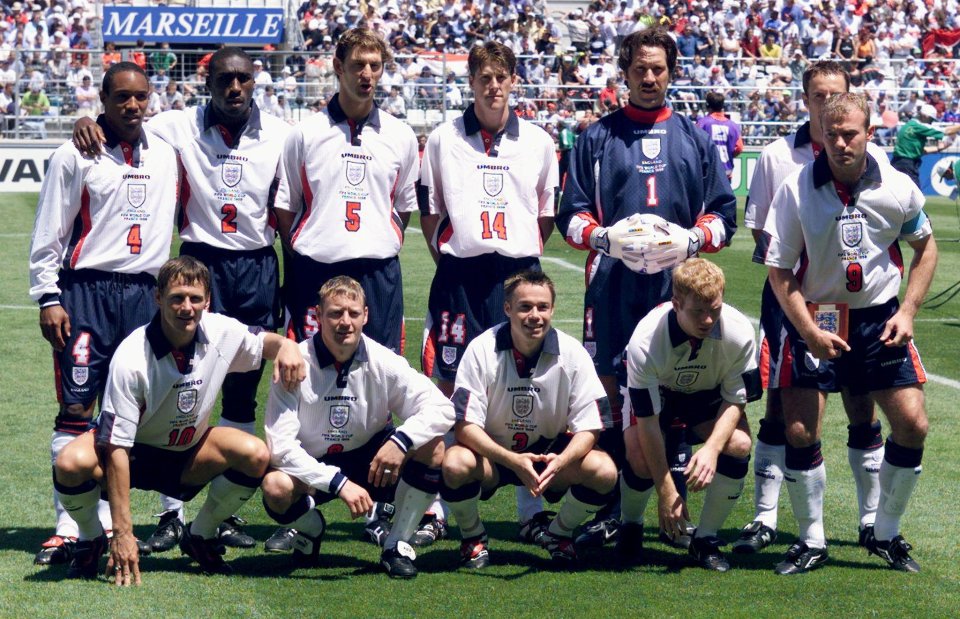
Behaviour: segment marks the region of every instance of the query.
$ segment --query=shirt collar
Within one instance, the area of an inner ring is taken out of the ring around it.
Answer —
[[[823,151],[813,164],[813,180],[815,188],[819,188],[833,180],[833,176],[828,161],[826,151]],[[864,173],[853,189],[852,195],[857,195],[865,182],[876,184],[880,184],[882,180],[879,165],[870,153],[866,153],[866,167]]]
[[[336,359],[324,343],[320,332],[318,331],[313,337],[313,342],[319,367],[324,368],[337,363]],[[365,342],[365,338],[361,335],[358,347],[353,356],[342,365],[350,366],[353,361],[366,362],[368,358]]]
[[[501,323],[495,336],[495,349],[499,352],[506,350],[512,350],[514,346],[512,335],[509,322]],[[555,329],[551,327],[546,336],[542,345],[541,352],[557,356],[560,354],[559,343],[559,338]]]
[[[347,116],[339,102],[339,93],[336,93],[329,101],[326,110],[335,124],[339,124],[348,120]],[[381,127],[381,122],[379,109],[375,103],[367,117],[360,123],[364,125],[369,125],[378,129]]]
[[[482,128],[474,108],[475,104],[471,104],[466,110],[463,115],[464,121],[464,128],[467,135],[473,135],[479,132]],[[508,114],[506,125],[503,132],[514,138],[518,137],[520,129],[519,120],[515,113],[511,110]]]
[[[675,348],[697,338],[692,337],[685,332],[679,324],[677,313],[672,307],[668,314],[668,330],[671,346]],[[711,339],[721,339],[721,321],[717,319],[713,328],[708,336]]]
[[[146,328],[146,336],[149,344],[157,360],[161,359],[173,352],[174,348],[165,335],[162,330],[161,321],[161,315],[158,310]],[[208,341],[203,329],[202,320],[197,327],[193,341],[182,351],[187,359],[192,359],[194,355],[197,343],[204,344]]]
[[[96,121],[104,133],[106,146],[111,149],[119,145],[122,141],[118,135],[109,127],[104,114],[100,114],[97,118]],[[141,129],[139,140],[130,146],[134,147],[141,146],[144,148],[149,148],[146,132]]]
[[[261,115],[259,108],[255,101],[251,101],[251,112],[248,119],[241,129],[240,133],[242,133],[249,127],[258,130],[262,128]],[[214,108],[210,103],[203,107],[203,130],[205,131],[219,124],[215,114]]]
[[[812,136],[810,130],[810,123],[808,121],[799,127],[795,134],[794,149],[797,149],[812,143]]]

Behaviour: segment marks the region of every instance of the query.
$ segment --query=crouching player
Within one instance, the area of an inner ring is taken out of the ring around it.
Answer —
[[[79,537],[67,577],[95,578],[100,558],[108,544],[96,512],[102,484],[106,486],[114,526],[107,571],[119,586],[141,583],[137,546],[132,527],[129,498],[131,487],[157,491],[188,501],[209,483],[208,497],[180,542],[181,550],[199,563],[203,573],[230,574],[231,568],[222,560],[223,548],[217,537],[218,525],[237,510],[255,493],[270,460],[265,443],[248,433],[228,427],[209,427],[209,417],[227,373],[257,370],[263,358],[276,360],[272,380],[291,390],[305,375],[305,365],[296,344],[274,333],[255,333],[235,319],[205,311],[210,301],[210,273],[196,258],[185,256],[167,261],[159,271],[157,295],[159,311],[150,323],[133,331],[119,346],[110,367],[102,408],[95,430],[80,436],[65,447],[56,461],[55,484],[65,507],[78,523]]]
[[[500,485],[524,485],[533,496],[542,496],[551,503],[565,499],[556,517],[532,534],[532,538],[550,552],[553,561],[566,568],[575,565],[577,558],[572,537],[575,528],[606,503],[618,477],[613,460],[604,452],[594,449],[600,430],[611,424],[609,403],[589,355],[578,341],[550,326],[556,295],[552,280],[540,271],[525,271],[506,279],[504,310],[510,322],[489,329],[467,345],[457,373],[453,400],[457,417],[455,432],[457,443],[448,449],[443,461],[444,487],[440,494],[451,508],[461,532],[461,566],[479,569],[489,564],[488,540],[478,510],[479,498],[489,499]]]
[[[384,543],[380,562],[391,577],[410,578],[416,577],[415,556],[407,541],[415,532],[423,514],[440,488],[440,467],[444,452],[442,436],[454,426],[454,406],[428,378],[412,369],[405,359],[361,333],[369,315],[364,293],[359,282],[342,275],[327,281],[319,291],[318,320],[321,331],[298,345],[309,367],[305,381],[293,393],[272,387],[266,410],[266,433],[272,469],[264,479],[262,487],[266,511],[281,525],[295,529],[294,560],[302,565],[317,565],[326,522],[318,507],[339,497],[355,519],[372,510],[374,501],[395,502],[394,523]],[[391,411],[404,421],[399,427],[393,427]]]
[[[743,489],[751,447],[750,432],[744,412],[746,403],[761,398],[760,378],[755,357],[754,330],[747,318],[723,301],[725,279],[720,267],[697,257],[677,266],[672,275],[673,295],[671,303],[658,306],[639,323],[627,347],[627,381],[630,409],[624,436],[629,466],[624,468],[620,487],[623,526],[617,548],[626,559],[637,559],[642,549],[643,511],[655,488],[659,499],[658,514],[661,528],[674,538],[686,533],[687,507],[674,485],[665,455],[663,433],[678,417],[687,424],[690,443],[704,442],[685,468],[687,488],[693,491],[706,490],[701,517],[688,551],[705,568],[724,572],[730,568],[719,548],[723,544],[716,534],[732,510]]]

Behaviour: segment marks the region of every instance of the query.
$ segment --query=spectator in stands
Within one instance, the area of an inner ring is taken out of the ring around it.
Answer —
[[[176,110],[181,110],[185,108],[185,99],[182,93],[180,92],[178,83],[174,80],[169,80],[160,98],[161,111]]]
[[[16,97],[14,90],[14,82],[8,82],[3,84],[2,90],[0,90],[0,116],[3,120],[2,127],[4,134],[12,134],[14,130],[15,126],[17,112]]]
[[[602,116],[611,112],[615,111],[620,108],[620,101],[618,81],[615,77],[607,78],[605,87],[601,90],[597,99],[598,114]]]
[[[147,107],[144,113],[144,118],[147,119],[157,115],[162,111],[160,94],[150,83],[150,92]]]
[[[255,94],[255,99],[258,107],[263,111],[282,118],[282,111],[279,107],[278,98],[275,92],[274,86],[272,84],[264,87],[263,93],[258,98]]]
[[[740,41],[742,55],[754,58],[760,57],[761,38],[759,29],[752,23],[752,16],[748,18],[748,25],[743,31]]]
[[[391,86],[389,95],[384,102],[384,108],[387,112],[396,117],[402,119],[406,119],[406,103],[399,86],[395,85]]]
[[[133,49],[130,54],[130,61],[137,65],[146,72],[147,69],[147,58],[144,49],[146,43],[142,40],[137,40]]]
[[[457,110],[462,109],[464,105],[462,92],[460,86],[457,82],[455,73],[451,71],[447,76],[445,85],[444,96],[445,104],[447,109],[453,109]]]
[[[166,74],[171,74],[172,70],[177,66],[178,61],[176,55],[170,50],[169,43],[165,41],[162,42],[159,50],[150,54],[149,58],[151,69],[155,74],[162,71]]]
[[[416,79],[416,88],[417,104],[423,109],[431,109],[440,107],[440,91],[437,84],[437,80],[429,66],[423,66],[419,75]]]
[[[264,68],[264,63],[260,58],[253,61],[254,70],[253,75],[255,87],[254,92],[254,98],[261,98],[269,85],[272,94],[273,86],[273,80],[269,73]]]
[[[44,116],[50,111],[50,102],[41,84],[34,82],[27,93],[21,97],[20,106],[21,114],[29,118],[24,121],[24,126],[27,131],[33,134],[33,137],[40,139],[46,139],[46,132]]]
[[[158,68],[154,74],[150,78],[150,83],[154,90],[159,93],[165,91],[171,79],[164,68]]]
[[[75,16],[69,38],[69,44],[72,49],[89,49],[93,47],[93,41],[86,29],[81,16]]]
[[[88,75],[84,75],[80,85],[75,88],[74,93],[77,108],[76,115],[95,119],[99,112],[99,91],[92,83],[92,78]]]
[[[764,43],[760,46],[759,53],[759,58],[770,60],[778,60],[781,56],[782,52],[782,48],[778,42],[778,32],[774,30],[767,30],[764,35]]]
[[[199,104],[198,96],[202,92],[206,82],[208,71],[208,65],[202,64],[198,64],[195,72],[186,78],[181,84],[184,102],[187,107],[194,106]]]
[[[122,55],[116,49],[114,42],[106,42],[104,45],[104,52],[101,57],[102,69],[105,72],[113,63],[122,61]]]

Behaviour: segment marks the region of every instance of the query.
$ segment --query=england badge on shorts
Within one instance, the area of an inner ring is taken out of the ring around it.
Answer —
[[[503,188],[503,173],[492,173],[484,172],[483,177],[483,184],[485,192],[492,197],[499,195]]]
[[[365,176],[366,163],[360,162],[346,161],[346,179],[350,184],[355,186],[360,184],[364,180]]]
[[[232,187],[236,186],[240,181],[242,177],[242,164],[233,162],[224,162],[221,167],[221,177],[223,181],[227,186]]]
[[[89,378],[89,367],[72,367],[72,378],[74,383],[78,386],[85,385]]]
[[[457,350],[455,347],[447,346],[442,346],[442,352],[441,357],[444,363],[448,365],[452,365],[456,362],[457,358]]]
[[[347,405],[332,405],[330,408],[329,419],[330,425],[337,429],[342,428],[346,425],[349,420],[350,412],[350,407]]]
[[[642,151],[645,157],[649,159],[653,159],[657,158],[661,151],[661,143],[660,138],[642,138],[641,143]]]
[[[862,223],[860,222],[842,223],[842,239],[844,244],[848,247],[856,247],[860,245],[862,238]]]
[[[518,394],[513,396],[513,412],[516,416],[521,418],[526,417],[533,411],[533,396],[529,395],[522,395]]]
[[[185,414],[190,412],[196,407],[198,392],[196,389],[189,389],[178,392],[177,407],[180,412]]]
[[[131,184],[133,183],[127,185],[127,197],[128,201],[133,207],[138,208],[142,207],[146,199],[146,184]]]

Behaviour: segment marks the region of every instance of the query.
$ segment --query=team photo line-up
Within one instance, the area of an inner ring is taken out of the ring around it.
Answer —
[[[30,250],[30,296],[39,303],[41,335],[52,345],[59,408],[51,441],[56,529],[34,558],[37,565],[68,564],[66,577],[141,583],[140,557],[178,547],[207,574],[230,574],[224,548],[255,546],[236,513],[260,489],[265,512],[281,526],[263,545],[303,566],[320,565],[325,504],[340,499],[380,549],[380,564],[391,578],[416,577],[415,552],[459,529],[461,552],[450,568],[481,569],[496,561],[479,508],[500,486],[514,486],[520,539],[544,549],[558,569],[575,569],[584,550],[606,550],[628,565],[643,558],[644,512],[655,492],[660,538],[709,571],[731,569],[718,534],[742,493],[753,453],[756,513],[731,547],[735,553],[757,553],[777,540],[779,491],[785,484],[799,533],[774,572],[784,575],[805,573],[829,561],[823,518],[825,472],[819,433],[828,393],[840,393],[849,419],[848,453],[859,505],[859,544],[897,571],[920,571],[899,525],[919,476],[927,427],[920,356],[913,341],[913,320],[933,278],[938,253],[920,189],[874,143],[866,99],[850,92],[849,74],[839,62],[816,61],[802,75],[809,122],[764,148],[750,187],[744,221],[755,241],[754,261],[767,267],[758,342],[750,319],[724,301],[725,273],[702,255],[722,251],[736,232],[736,201],[728,178],[742,143],[720,97],[709,97],[710,114],[696,124],[666,104],[678,50],[668,31],[654,27],[625,37],[618,54],[629,103],[587,127],[560,163],[551,137],[509,108],[517,60],[511,49],[493,40],[471,49],[467,65],[474,101],[460,117],[437,126],[421,146],[411,128],[375,104],[378,80],[392,53],[379,35],[358,27],[338,37],[333,64],[339,87],[323,111],[294,126],[261,111],[253,100],[253,60],[241,49],[224,46],[209,59],[208,105],[162,113],[144,123],[149,84],[143,69],[130,62],[113,63],[102,77],[100,117],[77,120],[72,139],[54,151],[41,189]],[[414,210],[437,268],[430,286],[420,372],[403,359],[403,291],[398,254]],[[554,227],[586,257],[582,341],[552,326],[557,291],[538,261]],[[133,536],[130,488],[159,493],[159,526],[145,541]],[[256,393],[268,359],[273,360],[262,441],[256,435]],[[745,411],[766,390],[766,408],[754,438]],[[704,492],[699,518],[688,513],[687,491]],[[183,506],[205,488],[207,496],[189,522]],[[902,298],[903,242],[913,249]],[[182,241],[178,258],[169,258],[175,226]],[[222,393],[222,414],[214,426],[209,417]],[[279,234],[283,253],[283,288],[275,240]],[[890,426],[884,441],[877,408]]]

